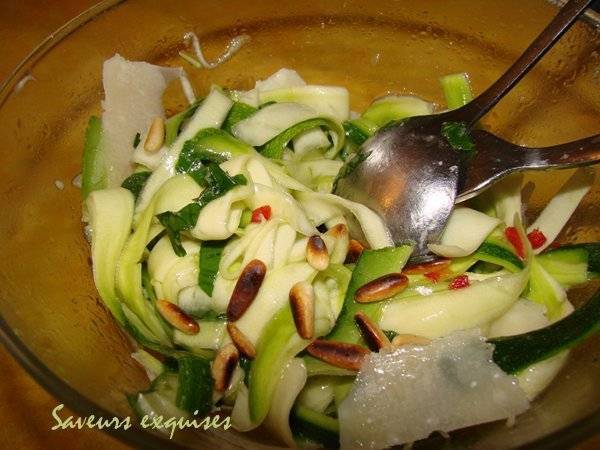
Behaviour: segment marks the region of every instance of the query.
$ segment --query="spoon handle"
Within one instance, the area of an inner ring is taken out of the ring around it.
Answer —
[[[496,82],[480,95],[469,103],[459,109],[450,112],[453,120],[464,121],[471,126],[487,113],[505,94],[509,92],[520,79],[527,73],[570,27],[592,2],[594,0],[569,0],[560,10],[550,23],[517,60]]]
[[[600,163],[600,134],[581,139],[575,141],[549,147],[535,148],[522,147],[505,141],[482,130],[473,130],[472,135],[479,149],[471,163],[457,199],[460,202],[472,197],[491,184],[510,173],[525,170],[535,170],[558,169],[589,165]]]

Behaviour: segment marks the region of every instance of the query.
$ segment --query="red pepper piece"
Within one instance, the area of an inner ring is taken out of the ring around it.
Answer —
[[[517,254],[521,259],[525,259],[525,248],[522,242],[517,229],[514,227],[507,227],[504,232],[507,239],[512,245],[515,249]]]
[[[470,286],[470,281],[468,275],[464,274],[453,279],[449,285],[449,288],[453,290],[459,289],[466,288]]]
[[[259,223],[263,221],[267,221],[271,218],[272,212],[271,207],[268,205],[264,205],[257,208],[252,212],[251,221],[253,223]]]
[[[531,244],[533,249],[537,249],[541,247],[546,243],[547,239],[543,232],[536,228],[536,229],[527,234],[528,240],[529,240]]]

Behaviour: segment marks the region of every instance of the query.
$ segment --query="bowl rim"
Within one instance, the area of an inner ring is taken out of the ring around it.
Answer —
[[[104,417],[113,417],[114,415],[91,400],[69,385],[46,365],[30,350],[9,325],[0,312],[0,342],[34,380],[59,401],[63,401],[68,408],[83,417],[92,415]],[[19,82],[42,57],[71,34],[89,22],[127,0],[103,0],[79,14],[50,34],[19,63],[0,85],[0,109],[12,94]],[[597,433],[600,428],[600,409],[560,430],[517,447],[524,450],[547,450],[568,448]],[[102,431],[126,444],[131,444],[138,448],[147,448],[154,449],[163,448],[184,449],[191,448],[145,430],[134,424],[130,430],[103,427]],[[600,26],[600,14],[591,10],[582,19],[596,26]],[[565,0],[546,0],[554,6],[561,5]]]

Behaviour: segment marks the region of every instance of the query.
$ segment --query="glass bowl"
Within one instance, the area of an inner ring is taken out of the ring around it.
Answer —
[[[362,111],[373,98],[388,93],[412,93],[441,104],[440,76],[457,71],[469,71],[475,92],[480,92],[497,78],[554,15],[557,9],[542,0],[490,2],[485,0],[376,1],[283,0],[254,2],[242,1],[129,0],[102,2],[51,36],[19,66],[0,92],[0,135],[4,140],[0,179],[3,212],[0,221],[0,337],[9,350],[43,386],[80,415],[123,416],[131,414],[125,396],[148,386],[143,370],[129,358],[133,344],[116,325],[98,299],[91,277],[88,246],[82,235],[80,191],[70,183],[81,170],[82,144],[87,117],[100,112],[102,62],[117,52],[126,58],[186,67],[197,92],[206,92],[212,83],[235,88],[248,88],[281,67],[295,68],[308,82],[348,86],[353,110]],[[600,31],[588,23],[580,20],[527,78],[484,119],[486,127],[519,144],[549,145],[597,133],[600,120]],[[600,341],[594,337],[573,351],[570,362],[549,388],[511,428],[499,422],[456,432],[449,441],[433,437],[422,446],[481,449],[518,447],[563,448],[583,439],[600,428],[600,373]],[[259,433],[242,436],[231,431],[177,432],[174,439],[135,428],[108,431],[137,446],[217,448],[273,448]],[[209,57],[219,53],[231,37],[244,32],[252,39],[231,61],[213,70],[195,70],[177,57],[184,33],[193,30],[199,35]],[[566,242],[600,241],[600,183],[596,183],[560,238]],[[538,186],[529,203],[528,214],[538,212],[570,171],[529,175]],[[184,98],[172,94],[166,103],[169,111],[184,108]],[[575,303],[587,297],[593,286],[571,292]],[[30,73],[35,79],[24,84],[18,82]]]

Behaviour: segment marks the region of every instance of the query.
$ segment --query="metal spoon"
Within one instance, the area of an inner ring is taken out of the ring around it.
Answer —
[[[458,109],[435,115],[414,117],[384,128],[364,143],[359,152],[365,159],[348,175],[338,181],[336,191],[338,195],[367,205],[380,214],[389,228],[396,243],[411,241],[417,244],[412,259],[422,259],[428,254],[427,243],[436,241],[444,229],[455,203],[474,196],[507,174],[522,170],[563,168],[600,163],[600,136],[594,136],[567,144],[538,149],[519,147],[482,130],[468,132],[475,146],[474,152],[466,152],[455,149],[441,131],[445,124],[468,130],[500,100],[537,62],[569,28],[593,0],[570,0],[512,66],[489,88],[468,104]]]

